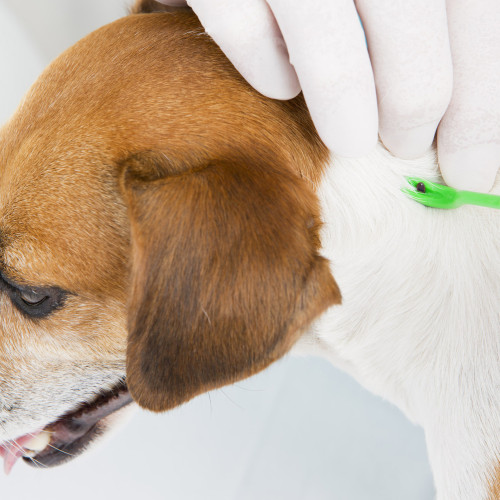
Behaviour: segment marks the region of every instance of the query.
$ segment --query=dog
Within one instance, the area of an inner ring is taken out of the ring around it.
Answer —
[[[440,211],[419,205],[400,192],[407,176],[416,175],[442,183],[433,149],[414,162],[397,159],[381,146],[362,159],[339,158],[330,153],[318,137],[302,96],[286,103],[265,98],[248,86],[205,32],[191,11],[138,0],[132,14],[94,32],[63,53],[42,73],[0,135],[0,442],[7,470],[22,456],[35,465],[57,465],[86,450],[134,401],[144,408],[159,412],[169,410],[204,392],[229,384],[261,371],[289,351],[323,356],[405,412],[410,419],[424,428],[438,499],[496,499],[500,492],[500,211],[476,207]],[[500,193],[499,178],[492,192]]]

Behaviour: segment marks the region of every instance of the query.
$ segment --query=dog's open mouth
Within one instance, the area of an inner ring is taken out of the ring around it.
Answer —
[[[106,418],[131,403],[132,399],[125,383],[121,383],[111,390],[104,392],[91,402],[82,404],[75,410],[62,416],[56,421],[37,431],[0,445],[0,456],[4,458],[4,470],[8,474],[19,458],[23,457],[26,462],[35,467],[49,467],[59,465],[81,454],[89,445],[93,441],[104,433],[107,429]]]

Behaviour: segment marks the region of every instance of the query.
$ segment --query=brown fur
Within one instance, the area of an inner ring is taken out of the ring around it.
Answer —
[[[129,160],[124,185],[129,206],[133,240],[132,287],[129,321],[128,385],[136,401],[150,409],[163,410],[173,407],[202,392],[230,383],[259,371],[283,355],[292,345],[304,328],[325,308],[339,301],[340,295],[329,271],[328,263],[317,254],[317,226],[313,219],[318,210],[313,194],[304,182],[270,159],[262,165],[245,158],[214,160],[203,165],[172,166],[161,154]],[[155,171],[153,180],[144,180],[144,169]],[[164,172],[160,179],[156,178],[159,164]]]
[[[15,358],[57,359],[64,351],[69,368],[88,359],[119,367],[124,362],[127,339],[127,378],[133,396],[141,405],[154,410],[166,410],[202,392],[253,374],[284,354],[304,328],[327,307],[341,299],[326,262],[317,255],[319,212],[314,192],[328,153],[317,136],[301,96],[290,102],[273,101],[260,96],[244,82],[189,12],[129,16],[91,34],[59,57],[41,76],[10,123],[1,131],[0,200],[1,258],[6,274],[24,284],[57,286],[71,293],[65,306],[37,324],[21,316],[3,296],[3,332],[15,331],[19,334],[0,343],[0,364]],[[39,345],[41,332],[51,341]]]

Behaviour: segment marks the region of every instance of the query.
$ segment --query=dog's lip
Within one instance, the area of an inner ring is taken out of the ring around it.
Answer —
[[[5,469],[8,473],[19,457],[23,457],[24,461],[35,467],[50,467],[60,465],[74,458],[84,452],[92,442],[106,432],[107,428],[106,421],[107,417],[130,404],[132,400],[125,383],[121,382],[111,390],[104,391],[96,398],[90,402],[82,404],[75,410],[67,413],[44,428],[16,439],[7,446],[3,446],[0,454],[5,460]],[[50,433],[50,440],[47,446],[43,449],[34,453],[23,447],[32,439],[43,431]]]

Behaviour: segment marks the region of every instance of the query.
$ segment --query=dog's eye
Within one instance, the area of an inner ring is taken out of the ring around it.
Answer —
[[[40,293],[34,290],[25,290],[23,291],[19,291],[19,295],[21,299],[26,305],[31,306],[39,306],[50,297],[44,293]]]
[[[68,293],[56,287],[45,287],[41,288],[23,287],[12,288],[10,293],[12,301],[16,308],[26,315],[32,318],[43,318],[47,316],[57,309],[61,308],[65,303]]]
[[[67,297],[73,294],[56,286],[39,286],[41,287],[20,284],[7,277],[0,271],[0,291],[8,294],[12,303],[21,313],[30,318],[45,318],[56,310],[61,308],[65,305]]]

